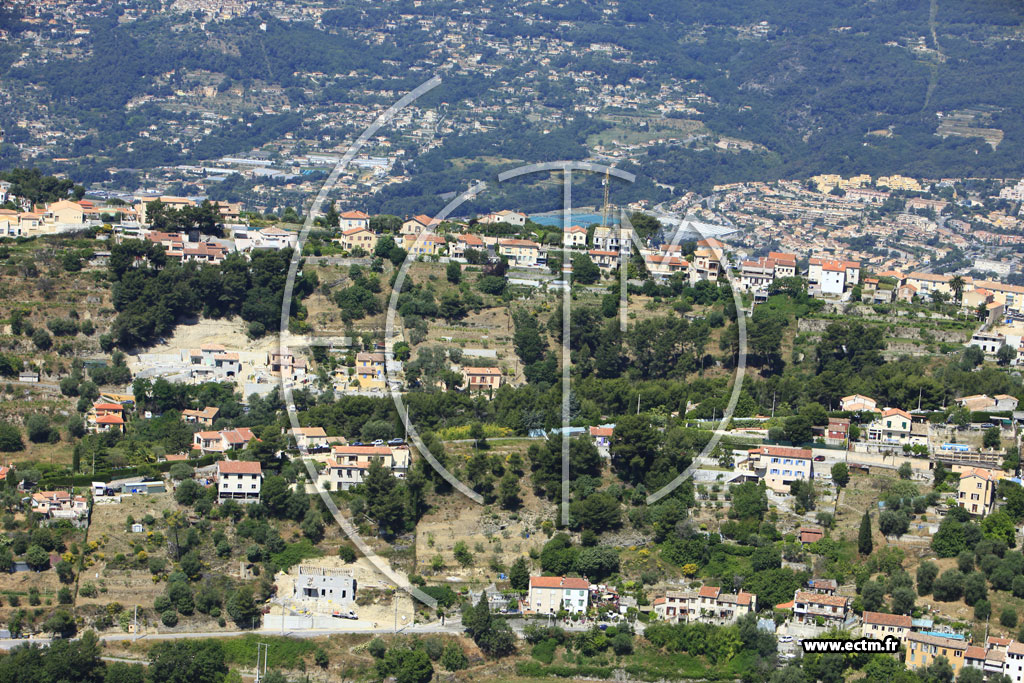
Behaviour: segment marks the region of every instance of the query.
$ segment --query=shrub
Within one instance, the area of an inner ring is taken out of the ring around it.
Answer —
[[[178,617],[177,612],[172,609],[164,611],[161,615],[161,620],[164,625],[169,627],[173,627],[177,625],[178,621]]]

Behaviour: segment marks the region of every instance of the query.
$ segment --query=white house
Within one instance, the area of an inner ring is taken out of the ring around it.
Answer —
[[[259,502],[263,476],[260,462],[238,461],[219,461],[217,465],[218,477],[218,502],[221,503],[229,499],[244,503]]]

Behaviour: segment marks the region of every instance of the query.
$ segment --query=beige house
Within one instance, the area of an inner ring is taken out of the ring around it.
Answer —
[[[408,446],[389,447],[385,446],[359,446],[337,445],[331,448],[332,456],[326,462],[326,466],[320,477],[324,487],[330,490],[347,490],[362,483],[372,462],[377,461],[397,478],[403,478],[407,475],[411,460],[411,455]]]
[[[840,398],[840,408],[842,411],[857,412],[862,411],[869,412],[873,412],[877,410],[877,402],[872,398],[858,394],[854,394]]]
[[[908,412],[897,408],[886,408],[879,419],[869,424],[867,428],[867,437],[869,441],[873,441],[894,444],[901,444],[909,438],[911,433],[912,417]]]
[[[507,257],[513,265],[522,266],[532,266],[537,265],[540,254],[540,245],[534,241],[518,239],[503,239],[498,241],[498,253],[503,256]]]
[[[353,227],[343,231],[341,235],[337,240],[344,250],[351,251],[357,248],[361,248],[368,253],[372,254],[376,246],[378,239],[378,235],[372,232],[368,228],[362,227]]]
[[[788,493],[791,485],[794,481],[810,481],[813,477],[813,468],[812,451],[808,449],[766,445],[751,451],[751,455],[758,458],[757,472],[763,476],[766,486],[777,492]]]
[[[998,482],[1001,477],[989,470],[981,468],[973,468],[960,474],[957,495],[957,505],[974,515],[986,516],[993,511],[996,490]]]
[[[471,392],[496,390],[501,386],[503,379],[502,371],[498,368],[490,367],[463,367],[464,383],[463,387]]]
[[[440,224],[441,222],[425,215],[417,215],[403,222],[401,229],[401,235],[416,235],[429,230]]]
[[[530,577],[529,592],[525,611],[537,614],[554,614],[562,610],[572,613],[585,612],[589,605],[589,583],[586,579],[559,577],[541,577]]]
[[[205,426],[212,426],[215,419],[219,411],[218,407],[208,406],[201,410],[195,410],[187,409],[182,411],[181,415],[182,419],[186,422],[199,424]]]
[[[85,221],[85,212],[83,208],[79,203],[66,200],[62,200],[53,203],[48,206],[44,215],[45,222],[64,225],[82,225]]]
[[[301,427],[297,428],[292,428],[290,432],[298,447],[305,450],[326,448],[328,445],[328,438],[325,431],[322,427]]]
[[[911,616],[864,611],[863,616],[862,637],[882,640],[885,636],[893,636],[902,640],[911,631],[912,621]]]
[[[402,240],[404,249],[411,254],[415,256],[424,255],[430,256],[444,253],[447,243],[444,237],[431,233],[424,233],[413,235],[405,235]]]

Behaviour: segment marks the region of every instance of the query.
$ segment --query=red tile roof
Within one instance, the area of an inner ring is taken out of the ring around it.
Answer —
[[[260,462],[245,461],[221,461],[217,462],[219,474],[263,474]]]
[[[545,588],[588,589],[589,587],[589,581],[580,578],[548,577],[541,576],[539,577],[530,577],[530,587]]]
[[[717,599],[721,591],[721,587],[702,586],[698,592],[698,596],[702,598],[708,598]]]
[[[863,614],[863,620],[865,624],[875,624],[883,626],[892,626],[910,629],[912,625],[912,619],[908,616],[865,611]]]

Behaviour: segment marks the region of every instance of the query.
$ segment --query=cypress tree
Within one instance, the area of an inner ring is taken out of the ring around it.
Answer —
[[[865,512],[860,525],[858,541],[858,550],[861,555],[870,555],[873,550],[873,545],[870,514],[866,511]]]

